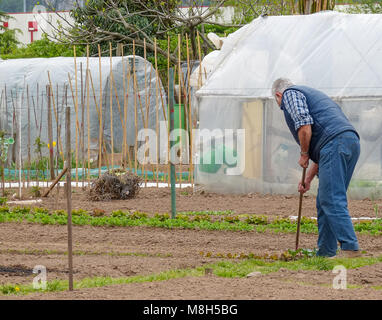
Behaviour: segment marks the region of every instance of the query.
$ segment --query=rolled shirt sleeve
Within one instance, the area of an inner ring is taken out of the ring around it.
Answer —
[[[306,97],[300,92],[296,90],[287,90],[283,95],[284,105],[287,111],[291,116],[291,117],[294,122],[296,132],[301,126],[308,125],[312,125],[314,122],[309,112],[309,109],[306,101]]]

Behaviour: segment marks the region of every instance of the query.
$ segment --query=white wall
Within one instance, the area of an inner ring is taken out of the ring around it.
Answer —
[[[69,15],[69,12],[49,13],[44,12],[40,13],[21,13],[9,14],[11,18],[8,22],[10,29],[19,29],[22,33],[17,33],[17,37],[20,42],[25,45],[31,43],[31,32],[28,31],[28,21],[36,21],[38,26],[38,31],[33,33],[33,40],[40,40],[44,31],[51,35],[54,29],[48,22],[48,21],[57,27],[58,24],[58,20],[61,20],[61,24],[65,25],[66,24],[58,15],[64,16],[69,21],[73,21]]]

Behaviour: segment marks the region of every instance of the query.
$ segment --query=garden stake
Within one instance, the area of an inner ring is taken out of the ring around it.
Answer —
[[[137,174],[137,143],[138,143],[137,139],[138,133],[137,114],[137,98],[136,79],[136,70],[135,61],[136,63],[135,54],[135,40],[133,40],[133,79],[134,99],[134,116],[135,132],[134,151],[134,164],[135,174]]]
[[[193,147],[193,141],[192,128],[193,130],[192,119],[191,98],[190,78],[191,74],[190,58],[189,47],[189,43],[188,34],[186,34],[186,38],[187,58],[187,81],[188,101],[188,105],[189,109],[188,111],[188,115],[189,143],[189,180],[193,185],[193,161],[192,157]]]
[[[69,277],[69,291],[73,291],[73,266],[72,243],[72,210],[71,187],[71,146],[70,123],[70,108],[66,106],[66,151],[67,155],[66,160],[66,166],[67,170],[66,179],[66,187],[67,207],[68,221],[67,219],[68,241],[68,255]]]
[[[87,151],[88,167],[88,171],[87,178],[89,185],[90,183],[90,95],[89,66],[89,46],[88,44],[86,49],[87,55],[86,53],[87,57],[86,78],[86,95],[87,93],[86,101],[87,107],[86,105],[87,111]]]
[[[27,85],[27,106],[28,128],[28,138],[27,142],[28,146],[28,171],[27,184],[28,189],[29,187],[30,178],[31,162],[31,135],[30,116],[30,110],[29,91],[29,85]]]
[[[156,95],[156,103],[155,101],[156,109],[156,179],[157,189],[159,186],[158,176],[159,168],[160,155],[159,146],[159,76],[158,72],[157,45],[157,40],[155,37],[154,48],[155,63],[156,81],[156,91],[155,89]]]
[[[49,148],[49,159],[50,175],[50,179],[53,180],[55,179],[54,165],[54,161],[53,134],[52,122],[51,105],[51,93],[50,88],[51,87],[47,86],[47,96],[48,100],[47,111],[48,134]]]
[[[298,250],[299,242],[300,225],[301,219],[302,204],[303,196],[303,192],[300,192],[299,207],[297,225],[296,242],[296,251]],[[304,188],[305,186],[305,180],[306,168],[303,169],[302,178],[302,184]]]
[[[169,97],[170,91],[170,36],[168,36],[167,41],[167,73],[168,89],[167,93]],[[169,126],[168,127],[168,145],[167,143],[168,153],[167,151],[168,160],[170,160],[170,134],[171,130]],[[168,186],[170,186],[171,180],[171,166],[169,166],[168,171],[167,182],[168,180]],[[169,108],[169,102],[167,102],[166,108]],[[170,115],[168,115],[168,118],[170,122]],[[169,109],[168,112],[170,112]]]
[[[99,168],[99,177],[101,177],[102,151],[103,136],[102,115],[102,111],[103,107],[102,102],[102,76],[101,57],[101,48],[99,43],[98,45],[99,67],[100,90],[100,94],[99,111],[100,111],[99,122],[99,164],[98,162]]]
[[[170,154],[170,161],[171,183],[171,199],[172,219],[175,219],[176,213],[176,203],[175,182],[175,167],[173,162],[175,157]],[[169,102],[170,116],[170,134],[174,129],[174,75],[174,70],[170,68],[170,74],[169,72],[170,80]],[[175,143],[172,138],[170,142],[171,143],[170,150],[172,150],[172,148]]]
[[[179,168],[180,172],[179,183],[180,181],[180,188],[182,188],[182,153],[183,149],[182,140],[182,114],[181,110],[182,98],[182,85],[181,78],[182,80],[181,59],[181,36],[182,35],[178,34],[178,83],[179,87],[178,92],[179,115],[179,130],[180,152],[179,151],[180,164]]]
[[[76,187],[78,188],[79,177],[78,174],[79,154],[79,148],[80,130],[78,114],[78,78],[77,65],[76,50],[76,46],[73,46],[74,57],[75,77],[75,101],[74,105],[75,107],[76,121],[76,125],[75,152],[76,170],[75,168],[76,176]]]
[[[110,111],[110,116],[111,144],[111,165],[113,171],[114,169],[114,146],[113,127],[113,86],[112,75],[113,71],[112,58],[112,45],[110,41],[109,43],[110,63],[110,74],[109,78],[110,98],[110,107],[109,105]]]

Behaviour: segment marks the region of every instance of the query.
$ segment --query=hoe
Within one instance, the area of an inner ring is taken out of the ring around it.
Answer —
[[[301,191],[300,195],[299,204],[298,218],[297,223],[296,244],[296,251],[298,250],[299,244],[300,225],[301,220],[302,204],[303,197],[303,193]],[[302,178],[302,183],[303,187],[305,187],[305,183],[306,168],[303,169]]]

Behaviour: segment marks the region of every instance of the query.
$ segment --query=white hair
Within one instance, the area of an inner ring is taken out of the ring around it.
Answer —
[[[285,90],[294,85],[294,84],[290,79],[286,78],[280,78],[276,80],[275,80],[272,87],[272,95],[275,96],[277,92],[283,93]]]

